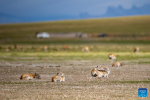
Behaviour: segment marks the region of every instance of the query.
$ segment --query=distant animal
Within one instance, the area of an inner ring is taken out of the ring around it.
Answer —
[[[86,47],[82,48],[82,51],[90,52],[90,50],[88,46],[84,46]]]
[[[60,51],[60,49],[59,48],[55,48],[52,50],[56,51]]]
[[[41,51],[41,48],[37,48],[36,51],[39,52]]]
[[[124,65],[124,63],[122,62],[114,62],[112,65],[112,67],[119,67]]]
[[[139,47],[135,47],[134,49],[134,53],[137,53],[139,51]]]
[[[46,46],[45,45],[43,49],[45,50],[43,51],[48,51],[48,47]]]
[[[41,79],[40,74],[35,73],[35,74],[26,73],[22,75],[21,75],[20,79],[28,80],[35,79],[33,78],[37,79]]]
[[[114,60],[116,60],[116,56],[115,55],[111,53],[111,54],[108,55],[109,59]]]
[[[64,82],[65,80],[65,78],[64,73],[60,72],[58,73],[57,74],[57,75],[52,77],[52,82]]]
[[[62,48],[64,50],[69,50],[69,46],[67,45],[63,45]]]
[[[5,51],[9,52],[10,51],[7,47],[5,50]]]
[[[14,44],[14,49],[17,49],[17,44]]]
[[[104,77],[108,79],[108,76],[110,72],[109,68],[102,66],[104,67],[100,67],[96,66],[98,67],[93,68],[91,72],[91,76],[89,80],[89,81],[94,77],[96,77],[97,81],[98,79],[99,78]]]

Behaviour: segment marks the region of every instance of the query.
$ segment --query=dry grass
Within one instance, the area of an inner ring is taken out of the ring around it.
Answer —
[[[110,62],[106,60],[104,61],[85,60],[79,61],[78,60],[60,61],[54,60],[56,61],[49,61],[51,60],[46,61],[42,60],[38,61],[39,60],[33,61],[12,61],[10,62],[1,60],[0,63],[4,66],[0,66],[0,89],[1,87],[0,94],[0,98],[6,100],[13,100],[11,99],[18,100],[53,100],[90,100],[94,99],[98,100],[102,99],[107,100],[138,100],[142,99],[138,97],[138,88],[146,88],[150,91],[150,73],[149,64],[141,64],[133,63],[129,61],[125,61],[126,65],[122,66],[121,68],[111,67],[111,66]],[[88,81],[90,77],[90,72],[92,68],[100,64],[104,64],[102,65],[109,67],[111,71],[109,77],[109,83],[103,79],[103,78],[99,80],[99,83],[93,78],[90,82]],[[34,73],[36,72],[41,74],[42,78],[43,79],[37,80],[32,80],[28,81],[20,80],[19,78],[22,74],[27,72],[30,73]],[[66,78],[66,82],[59,83],[55,83],[51,82],[51,78],[59,71],[61,71],[65,74]],[[148,100],[150,95],[148,91],[148,97],[144,99]]]
[[[0,43],[3,45],[0,45],[0,100],[94,100],[92,99],[101,100],[139,100],[143,99],[150,100],[150,92],[149,94],[150,86],[150,67],[149,69],[150,61],[150,45],[149,37],[150,31],[150,16],[136,16],[134,17],[111,18],[103,19],[82,20],[72,21],[62,21],[54,22],[38,23],[16,24],[0,25]],[[57,32],[80,32],[94,34],[104,32],[110,35],[116,34],[121,36],[120,37],[102,38],[92,38],[84,39],[80,38],[70,39],[35,39],[35,33],[36,31]],[[109,67],[111,71],[109,77],[109,83],[102,78],[97,82],[94,78],[90,81],[89,81],[91,69],[101,64],[108,67]],[[108,53],[113,53],[117,56],[117,60],[126,63],[122,68],[111,67],[111,63],[108,59]],[[41,74],[42,79],[38,80],[33,80],[27,81],[18,79],[24,73],[34,73],[36,72]],[[56,83],[51,82],[51,79],[55,74],[61,71],[66,75],[66,82]],[[138,88],[148,88],[148,98],[138,98]],[[89,46],[91,52],[81,52],[81,49],[85,46]],[[140,52],[136,54],[133,53],[133,48],[137,46],[140,48]],[[61,45],[68,45],[70,50],[63,50]],[[48,50],[44,52],[43,48],[45,45],[48,46]],[[14,44],[18,44],[16,50]],[[130,35],[129,38],[125,38],[125,36]]]
[[[145,44],[146,43],[150,43],[150,16],[133,16],[129,17],[122,17],[114,18],[94,19],[82,20],[66,21],[46,22],[40,23],[36,23],[16,24],[12,24],[0,25],[0,43],[3,44],[51,44],[56,43],[54,44],[63,43],[79,43],[77,44],[83,43],[87,43],[87,44],[91,42],[99,43],[103,42],[128,43],[141,43]],[[52,38],[48,39],[36,39],[35,37],[35,33],[38,32],[51,32],[58,33],[58,32],[62,33],[79,32],[86,33],[90,35],[102,33],[107,33],[110,37],[102,39],[90,39],[88,40],[80,38],[72,39],[56,39]],[[116,37],[111,37],[111,36],[115,36]]]

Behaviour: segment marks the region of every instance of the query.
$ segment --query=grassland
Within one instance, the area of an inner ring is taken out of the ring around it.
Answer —
[[[150,91],[150,38],[149,40],[150,32],[150,16],[135,16],[133,17],[109,18],[101,19],[79,20],[72,21],[70,20],[66,21],[48,22],[34,23],[16,24],[12,24],[0,25],[0,89],[0,99],[3,100],[68,100],[94,100],[92,99],[101,100],[139,100],[144,99],[149,100],[150,94],[148,91],[148,98],[138,98],[138,88],[146,88]],[[81,32],[89,34],[95,34],[103,32],[107,33],[109,35],[116,35],[115,37],[97,38],[87,38],[59,39],[55,38],[45,39],[36,39],[34,33],[38,31],[57,32]],[[101,64],[109,68],[111,71],[109,75],[109,82],[104,80],[104,78],[102,78],[97,81],[93,78],[90,82],[89,80],[91,73],[92,68],[97,66]],[[40,80],[36,79],[28,81],[20,80],[19,77],[24,73],[34,73],[36,72],[42,75]],[[51,82],[51,78],[55,75],[60,71],[64,73],[66,78],[66,82],[56,83]],[[112,67],[112,62],[108,58],[108,54],[113,53],[117,56],[117,61],[123,62],[125,65],[121,67]],[[89,46],[90,52],[82,51],[82,47]],[[136,53],[133,53],[133,50],[137,45],[140,49],[140,51]],[[67,45],[70,49],[64,49],[62,45]],[[45,45],[48,49],[44,50]]]
[[[149,63],[138,63],[138,61],[142,61],[144,59],[126,60],[121,60],[126,64],[120,68],[111,67],[111,63],[106,59],[102,59],[99,57],[94,58],[87,55],[91,55],[89,53],[83,54],[86,58],[73,54],[69,54],[74,56],[69,58],[66,52],[61,57],[60,53],[55,53],[59,55],[55,59],[54,54],[49,53],[49,55],[42,53],[35,53],[31,52],[29,53],[20,53],[9,56],[6,52],[6,55],[1,53],[1,57],[0,64],[1,62],[0,71],[1,69],[0,78],[0,98],[5,100],[6,99],[11,99],[22,100],[26,99],[28,100],[32,99],[55,100],[67,100],[74,99],[72,100],[83,99],[93,99],[100,100],[98,99],[109,100],[114,100],[118,99],[123,100],[129,99],[134,100],[142,99],[138,97],[138,88],[145,88],[150,89],[149,85],[150,81],[149,77],[150,75]],[[109,76],[109,83],[102,78],[98,83],[94,77],[91,81],[88,81],[90,77],[90,70],[100,64],[101,64],[110,68],[111,72]],[[41,74],[42,79],[38,80],[38,79],[27,81],[18,79],[22,73],[26,73],[26,72],[30,73],[34,73],[36,72]],[[55,83],[51,82],[51,78],[59,71],[65,73],[66,81],[61,83]],[[14,59],[9,61],[10,60],[1,59],[4,57]],[[148,92],[148,97],[143,99],[149,99],[150,94]],[[40,58],[36,55],[44,55]],[[86,59],[87,57],[91,58]],[[106,56],[108,55],[103,54]]]
[[[73,20],[63,21],[49,22],[33,23],[13,24],[8,24],[0,25],[0,33],[1,43],[4,44],[40,44],[67,43],[90,43],[83,39],[57,39],[35,39],[35,33],[38,32],[65,32],[63,33],[72,32],[80,32],[90,34],[96,34],[101,33],[103,32],[108,34],[109,35],[117,35],[120,37],[114,39],[114,36],[113,38],[101,39],[90,39],[89,41],[94,43],[103,42],[110,42],[108,41],[115,42],[127,42],[126,40],[130,41],[128,43],[132,42],[135,43],[133,40],[135,40],[139,43],[150,43],[149,41],[150,33],[150,16],[134,16],[132,17],[125,17],[111,18],[97,19],[77,20],[71,21]]]

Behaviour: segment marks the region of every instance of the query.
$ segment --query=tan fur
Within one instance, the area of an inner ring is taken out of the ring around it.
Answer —
[[[82,48],[82,51],[90,52],[90,50],[88,46],[84,46],[86,47]]]
[[[108,55],[109,59],[116,60],[116,56],[114,54],[110,54]]]
[[[35,74],[26,73],[22,75],[21,75],[20,79],[30,80],[34,78],[41,79],[40,74],[35,73]]]
[[[45,45],[43,49],[45,50],[43,51],[45,51],[49,50],[48,49],[47,45],[46,47]]]
[[[61,72],[59,73],[57,73],[57,75],[52,77],[52,82],[64,82],[65,81],[65,77],[63,73]]]
[[[104,66],[99,67],[103,69],[109,70],[109,68]]]
[[[41,48],[37,48],[36,51],[39,52],[41,51]]]
[[[102,66],[99,67],[98,65],[96,68],[98,70],[105,70],[109,73],[108,74],[110,73],[110,69],[108,67]]]
[[[119,67],[125,65],[123,63],[119,62],[114,62],[112,65],[112,67]]]
[[[68,45],[64,45],[63,44],[62,49],[67,50],[69,50],[69,46]]]
[[[108,80],[108,76],[110,72],[109,68],[102,66],[100,67],[96,67],[92,69],[91,73],[91,77],[90,77],[89,81],[94,77],[98,78],[97,79],[102,77],[106,77]]]
[[[134,49],[134,53],[137,53],[139,51],[139,47],[135,47]]]

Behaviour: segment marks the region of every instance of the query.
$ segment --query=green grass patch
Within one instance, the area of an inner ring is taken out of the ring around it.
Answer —
[[[128,43],[141,44],[150,44],[149,38],[150,36],[150,16],[133,16],[131,17],[122,17],[112,18],[94,19],[78,20],[60,21],[48,22],[34,23],[14,24],[8,24],[0,25],[0,39],[2,44],[70,44],[70,43],[74,44],[78,44],[82,43],[86,44],[93,43],[100,43],[98,42],[107,43],[115,43],[124,44]],[[75,39],[48,39],[36,39],[35,37],[35,33],[38,32],[51,32],[55,33],[62,32],[60,33],[80,32],[90,34],[94,34],[105,33],[109,35],[109,36],[114,35],[118,35],[112,38],[105,38],[91,39],[91,40],[79,38]]]
[[[137,63],[142,64],[150,64],[150,61],[140,61]]]
[[[109,56],[110,52],[14,52],[16,53],[12,52],[4,52],[0,54],[0,58],[7,61],[16,60],[16,61],[18,60],[22,60],[19,57],[23,57],[26,58],[27,61],[29,59],[25,57],[33,57],[33,59],[38,60],[38,59],[40,60],[44,59],[51,60],[92,60],[101,59],[108,60],[108,54]],[[116,56],[118,61],[119,60],[132,60],[144,58],[150,58],[150,52],[140,52],[136,54],[128,52],[113,52]],[[35,56],[36,58],[36,59],[34,58]],[[22,59],[23,60],[24,60],[26,59]],[[31,58],[30,60],[32,60]]]

